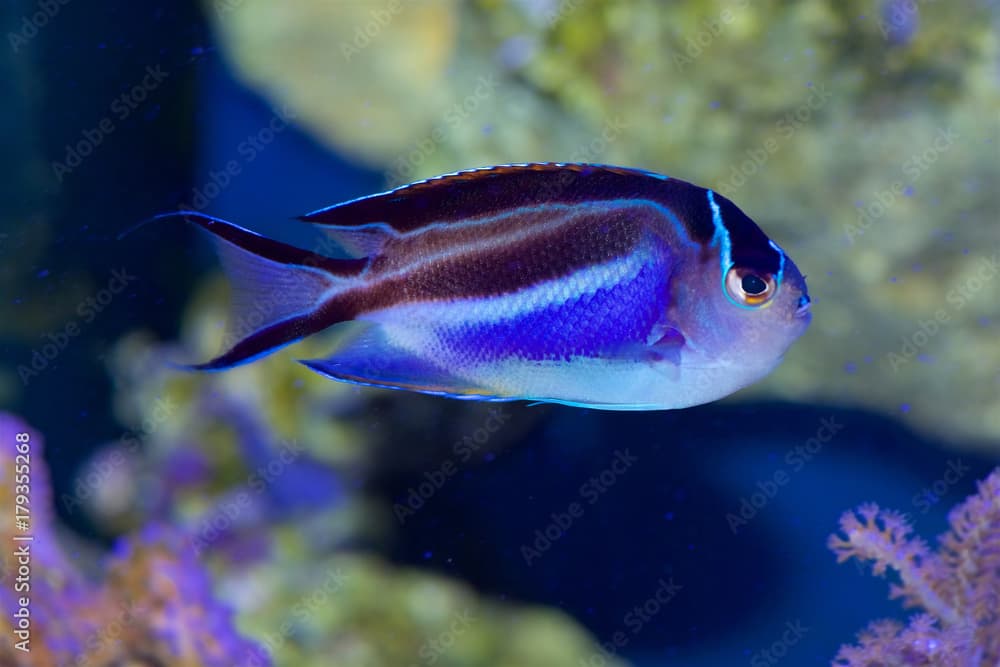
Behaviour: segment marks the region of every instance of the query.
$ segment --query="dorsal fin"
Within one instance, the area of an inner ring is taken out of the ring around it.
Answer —
[[[506,208],[549,203],[576,203],[592,200],[630,198],[662,199],[672,188],[663,188],[668,177],[642,170],[604,165],[577,163],[533,163],[487,167],[457,172],[420,181],[385,192],[356,199],[312,212],[300,217],[303,221],[334,227],[353,227],[381,223],[400,233],[411,231],[432,223],[450,222],[494,214]],[[680,180],[670,179],[669,183],[689,185]]]

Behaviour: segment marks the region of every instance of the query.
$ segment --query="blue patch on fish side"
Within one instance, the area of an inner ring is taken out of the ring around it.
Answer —
[[[646,343],[649,333],[668,308],[668,277],[661,266],[646,263],[632,280],[577,296],[519,315],[493,321],[438,328],[436,332],[444,349],[459,351],[471,363],[485,363],[512,358],[531,360],[569,360],[575,357],[601,357],[625,347],[632,348]],[[560,290],[562,283],[554,282],[551,289]]]

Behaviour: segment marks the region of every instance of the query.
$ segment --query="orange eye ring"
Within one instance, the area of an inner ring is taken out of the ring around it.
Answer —
[[[777,290],[777,283],[772,275],[734,266],[729,269],[726,276],[725,287],[729,297],[738,305],[745,307],[756,308],[767,304],[773,297]]]

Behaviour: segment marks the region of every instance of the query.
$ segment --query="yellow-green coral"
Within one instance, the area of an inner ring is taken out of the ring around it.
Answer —
[[[601,649],[572,621],[561,613],[541,608],[523,607],[484,599],[464,585],[440,576],[392,567],[378,559],[361,554],[341,554],[312,566],[298,576],[276,581],[274,572],[281,572],[282,557],[252,576],[273,597],[267,609],[247,615],[247,628],[279,657],[278,664],[323,665],[406,667],[410,665],[434,664],[452,667],[571,667],[587,660]],[[623,664],[609,658],[608,667]]]

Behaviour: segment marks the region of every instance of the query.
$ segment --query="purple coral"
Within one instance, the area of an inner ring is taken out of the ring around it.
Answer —
[[[235,663],[236,658],[261,653],[257,645],[239,635],[235,629],[232,612],[213,598],[211,582],[184,535],[166,526],[153,524],[144,528],[141,534],[119,545],[108,566],[108,588],[124,600],[135,600],[145,633],[133,648],[158,646],[162,654],[181,664],[197,664],[206,667],[227,667]]]
[[[47,470],[42,457],[42,436],[15,417],[0,412],[0,443],[12,443],[16,433],[29,432],[31,443],[31,529],[32,537],[31,588],[18,596],[30,596],[31,652],[18,651],[10,641],[0,642],[0,665],[15,667],[51,667],[67,665],[130,664],[199,665],[205,667],[227,667],[254,655],[254,665],[271,664],[264,649],[237,633],[231,611],[214,597],[208,572],[196,558],[186,537],[163,527],[152,526],[120,542],[106,566],[103,582],[88,579],[62,551],[57,535]],[[17,568],[9,549],[0,555],[0,634],[14,637],[13,614],[20,601],[14,598]],[[14,477],[6,472],[14,469],[14,457],[8,447],[0,446],[0,500],[5,507],[12,507],[15,488]],[[0,519],[0,536],[4,544],[12,544],[16,529],[9,514]]]
[[[843,535],[831,534],[828,543],[840,563],[852,558],[873,562],[873,573],[882,577],[889,567],[897,572],[901,583],[891,585],[890,598],[902,598],[904,607],[921,607],[926,613],[913,617],[906,628],[892,621],[876,621],[859,635],[859,645],[842,647],[834,662],[837,667],[880,667],[886,665],[931,665],[945,667],[970,667],[988,664],[995,665],[1000,661],[1000,472],[1000,467],[978,485],[978,492],[949,513],[950,530],[939,537],[939,550],[933,553],[920,537],[911,537],[912,527],[901,514],[867,504],[844,514],[839,522]]]

